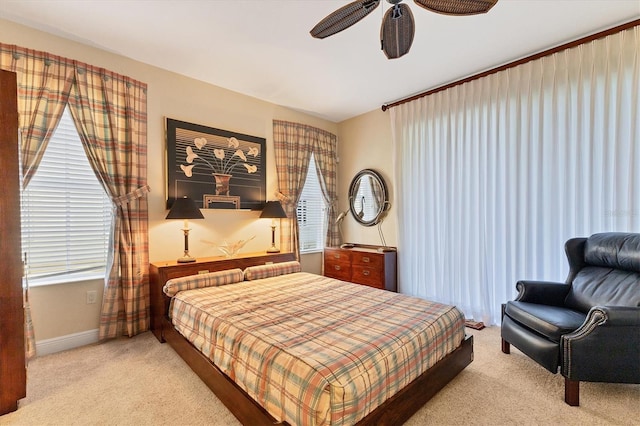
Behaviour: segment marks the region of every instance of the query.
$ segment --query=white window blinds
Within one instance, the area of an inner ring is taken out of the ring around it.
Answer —
[[[310,158],[310,163],[303,190],[297,205],[297,215],[300,233],[300,253],[319,251],[323,250],[326,233],[326,207],[317,175],[315,161],[313,153]]]
[[[22,250],[27,253],[27,270],[31,286],[95,278],[104,276],[112,217],[112,204],[90,166],[69,110],[65,109],[63,116],[47,147],[41,163],[26,189],[22,192]]]

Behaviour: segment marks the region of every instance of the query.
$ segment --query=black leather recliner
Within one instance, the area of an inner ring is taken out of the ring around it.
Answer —
[[[566,241],[565,248],[570,270],[565,283],[533,281],[520,281],[515,285],[519,293],[516,300],[504,304],[501,329],[502,352],[509,354],[511,344],[554,374],[560,370],[565,379],[565,403],[574,406],[579,406],[579,382],[640,383],[640,234],[628,233],[599,233],[587,238],[576,238]]]

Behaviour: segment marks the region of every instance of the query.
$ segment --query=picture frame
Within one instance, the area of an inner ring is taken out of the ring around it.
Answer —
[[[193,199],[198,207],[204,209],[249,209],[256,210],[262,208],[266,200],[266,139],[192,123],[166,118],[167,198],[167,210],[177,197],[187,196]]]

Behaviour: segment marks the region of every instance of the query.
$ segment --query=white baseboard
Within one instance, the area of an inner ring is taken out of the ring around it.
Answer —
[[[97,329],[61,336],[54,338],[36,341],[36,356],[47,355],[95,343],[99,342],[99,330]]]

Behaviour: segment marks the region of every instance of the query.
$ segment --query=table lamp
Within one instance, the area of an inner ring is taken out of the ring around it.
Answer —
[[[271,248],[267,249],[267,253],[277,253],[281,251],[275,245],[275,239],[276,219],[287,218],[286,214],[280,202],[278,201],[268,201],[265,206],[261,213],[260,218],[271,218],[272,220],[271,228],[272,232],[272,243]]]
[[[194,201],[186,196],[182,198],[176,198],[169,212],[166,217],[166,219],[184,219],[184,226],[183,230],[184,234],[184,256],[176,260],[179,263],[187,263],[194,262],[197,260],[189,255],[188,238],[189,233],[188,220],[191,219],[204,219],[204,217]]]

